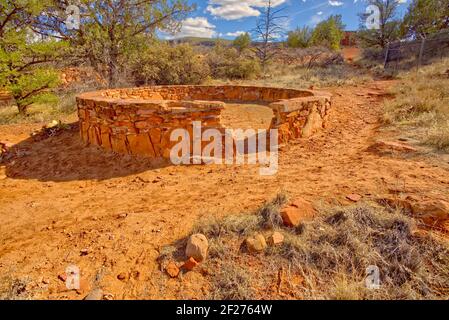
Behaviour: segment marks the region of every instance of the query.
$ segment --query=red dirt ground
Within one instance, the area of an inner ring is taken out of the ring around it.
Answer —
[[[94,286],[100,286],[115,299],[137,299],[200,298],[208,289],[199,272],[190,272],[182,279],[170,279],[158,270],[157,259],[160,248],[188,235],[193,225],[202,217],[251,212],[283,190],[293,197],[301,196],[311,201],[321,201],[338,204],[350,203],[345,196],[358,193],[365,201],[398,194],[414,195],[419,198],[447,199],[449,191],[449,162],[417,146],[422,152],[409,155],[387,156],[365,151],[379,138],[397,140],[398,132],[383,130],[380,124],[381,104],[385,91],[393,82],[377,81],[366,85],[329,89],[334,95],[334,105],[329,126],[321,133],[310,139],[299,140],[281,149],[278,175],[266,177],[260,176],[257,166],[169,166],[140,159],[106,153],[94,147],[83,147],[75,129],[39,142],[32,142],[28,133],[42,125],[0,125],[0,141],[15,144],[20,153],[0,169],[0,231],[0,272],[3,284],[9,279],[29,279],[27,289],[33,298],[80,299]],[[63,282],[58,277],[71,262],[80,267],[84,286],[80,293],[65,291]],[[117,278],[122,272],[125,276],[124,281]],[[231,111],[226,118],[232,122]]]

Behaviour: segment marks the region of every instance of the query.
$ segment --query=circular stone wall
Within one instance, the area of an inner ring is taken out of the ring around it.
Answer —
[[[171,132],[182,127],[191,133],[193,121],[201,121],[202,130],[213,128],[225,129],[220,125],[220,115],[226,102],[262,102],[268,105],[274,112],[271,128],[278,129],[279,142],[284,143],[300,137],[309,137],[326,125],[331,105],[331,96],[326,93],[320,93],[313,91],[263,87],[235,86],[156,86],[150,87],[106,90],[81,94],[77,98],[81,137],[86,143],[100,146],[119,153],[168,158],[172,146],[177,143],[170,141]]]

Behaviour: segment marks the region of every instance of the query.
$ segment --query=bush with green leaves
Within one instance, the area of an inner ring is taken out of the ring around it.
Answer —
[[[241,52],[249,48],[251,44],[251,38],[249,34],[250,33],[243,33],[234,39],[233,44],[233,46],[239,50]]]
[[[54,62],[58,56],[65,49],[66,45],[63,41],[52,41],[40,38],[32,32],[30,26],[31,20],[31,16],[37,14],[44,7],[39,2],[30,0],[15,1],[7,0],[0,1],[0,12],[2,13],[0,17],[0,87],[11,93],[16,103],[21,114],[25,114],[29,105],[36,103],[43,103],[54,102],[57,98],[53,95],[51,90],[57,86],[59,82],[58,74],[48,64]]]
[[[229,48],[218,44],[207,56],[207,60],[210,67],[212,77],[220,79],[253,79],[260,75],[261,71],[261,67],[259,61],[248,51],[241,53],[234,48]]]
[[[376,6],[379,10],[380,15],[379,18],[379,28],[369,29],[364,25],[369,17],[369,13],[364,13],[360,14],[361,23],[361,27],[357,34],[357,37],[362,46],[366,48],[386,48],[388,44],[399,39],[400,35],[400,21],[397,17],[397,13],[399,9],[400,2],[396,0],[367,0],[367,5]]]
[[[303,26],[305,27],[299,28],[299,27],[295,30],[288,33],[287,43],[288,47],[293,48],[306,48],[310,46],[310,43],[312,35],[313,30],[307,26]]]
[[[136,85],[162,85],[166,84],[170,85],[187,84],[199,84],[209,77],[210,71],[208,66],[203,56],[199,55],[189,44],[173,45],[163,42],[153,42],[142,51],[136,52],[132,59],[131,66],[130,66],[133,79]]]
[[[324,46],[333,50],[339,50],[341,41],[344,36],[344,30],[345,26],[342,22],[342,18],[341,15],[331,15],[329,18],[319,23],[315,28],[312,33],[310,41],[311,45],[316,46]]]
[[[401,25],[401,31],[404,36],[426,37],[430,34],[436,33],[445,28],[449,28],[449,0],[413,0],[410,4]]]

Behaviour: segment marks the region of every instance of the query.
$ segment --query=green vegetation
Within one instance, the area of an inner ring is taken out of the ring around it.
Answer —
[[[131,73],[136,85],[181,84],[199,84],[208,78],[210,74],[210,69],[204,58],[196,53],[191,45],[184,44],[173,46],[165,42],[153,41],[149,44],[146,44],[132,55],[128,62]]]
[[[246,50],[250,47],[251,43],[251,38],[248,32],[243,34],[238,36],[233,42],[233,46],[239,50],[241,52],[242,52]]]
[[[317,46],[324,46],[334,50],[340,49],[340,44],[342,39],[344,35],[344,30],[345,26],[342,22],[340,15],[332,15],[326,20],[321,22],[317,25],[313,31],[310,41],[311,44]]]
[[[365,25],[368,16],[364,13],[360,15],[361,19],[361,29],[358,33],[358,38],[363,46],[371,48],[380,48],[384,49],[391,42],[398,39],[400,35],[399,31],[400,21],[396,16],[399,4],[398,0],[368,0],[368,5],[376,6],[380,10],[379,23],[379,29],[367,29]]]
[[[83,0],[84,7],[80,8],[82,17],[78,28],[66,28],[66,0],[51,0],[49,4],[45,9],[46,15],[38,17],[33,27],[42,34],[58,38],[67,41],[73,51],[72,56],[89,61],[94,69],[105,77],[110,88],[118,85],[125,64],[137,38],[144,36],[148,39],[154,38],[156,30],[171,32],[179,28],[179,21],[185,17],[194,7],[188,5],[185,0],[168,0],[142,1],[138,0],[122,1],[109,1]]]
[[[403,20],[401,27],[402,34],[406,36],[414,36],[418,38],[424,38],[431,34],[432,34],[449,27],[449,4],[448,0],[413,0],[409,7],[407,12]]]
[[[296,30],[288,32],[287,44],[289,48],[306,48],[310,46],[311,39],[312,35],[312,30],[309,26],[305,26],[301,28],[298,27]]]
[[[247,50],[239,53],[238,49],[226,47],[219,44],[207,55],[207,62],[210,67],[211,73],[211,77],[217,79],[252,79],[257,77],[261,72],[261,67],[258,61],[251,52]]]
[[[21,1],[1,0],[0,5],[1,18],[0,19],[0,88],[6,89],[14,98],[20,114],[25,114],[29,106],[34,103],[48,103],[55,102],[56,96],[52,94],[50,90],[58,85],[58,76],[47,63],[56,61],[57,52],[63,50],[66,45],[62,42],[58,42],[51,40],[37,40],[29,27],[30,25],[30,17],[38,13],[43,7],[41,1]]]

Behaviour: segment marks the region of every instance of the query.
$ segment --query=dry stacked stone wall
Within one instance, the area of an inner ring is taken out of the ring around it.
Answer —
[[[100,146],[118,153],[140,155],[150,157],[169,157],[171,148],[176,142],[169,141],[172,131],[179,128],[184,128],[192,134],[192,121],[201,121],[202,131],[212,128],[224,129],[220,123],[220,115],[226,102],[263,102],[273,109],[274,113],[271,128],[279,130],[279,143],[285,143],[292,139],[311,136],[326,125],[331,105],[331,98],[329,94],[312,91],[262,87],[234,86],[156,86],[142,88],[114,89],[81,94],[77,99],[81,138],[87,143]]]

